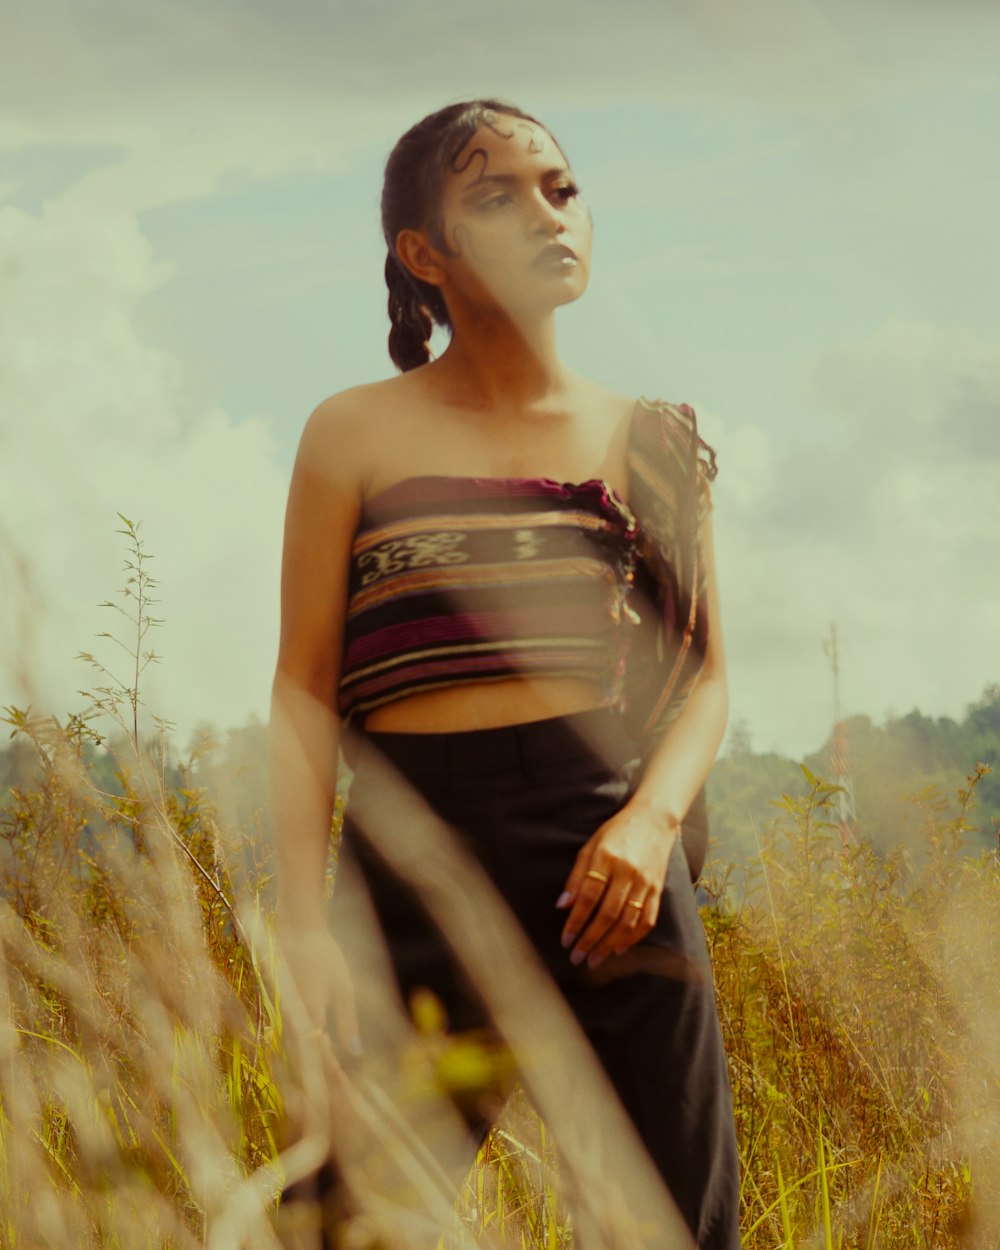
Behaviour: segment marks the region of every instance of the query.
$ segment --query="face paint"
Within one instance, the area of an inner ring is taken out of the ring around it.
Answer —
[[[510,309],[552,306],[572,301],[584,292],[589,276],[593,224],[563,154],[544,128],[521,119],[485,113],[482,124],[454,160],[443,188],[440,239],[453,293],[467,295],[475,302],[492,301]],[[540,260],[542,252],[554,243],[564,250]]]

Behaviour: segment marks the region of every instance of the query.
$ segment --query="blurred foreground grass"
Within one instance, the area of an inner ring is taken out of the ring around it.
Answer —
[[[138,707],[152,584],[135,527],[125,521],[130,550],[125,614],[132,624],[129,679],[120,681],[90,655],[105,684],[90,693],[89,711],[61,722],[8,707],[4,719],[38,756],[33,784],[9,790],[0,815],[0,1247],[269,1247],[277,1245],[275,1207],[306,1088],[274,992],[269,848],[262,811],[227,820],[216,797],[195,785],[196,753],[178,767],[179,785],[166,782],[162,750],[140,739]],[[988,1247],[1000,1245],[1000,927],[1000,870],[995,853],[965,853],[982,765],[952,801],[931,790],[917,796],[928,854],[916,876],[901,857],[879,857],[864,841],[843,846],[835,829],[835,789],[810,773],[805,797],[779,797],[773,827],[761,832],[759,861],[739,900],[731,896],[725,865],[709,864],[705,917],[729,1059],[743,1167],[743,1234],[745,1247]],[[555,1153],[545,1127],[518,1093],[483,1149],[459,1199],[459,1220],[468,1235],[541,1250],[572,1244],[572,1231],[560,1201]],[[433,1017],[414,1041],[431,1055],[443,1086],[476,1078],[476,1054],[434,1036]],[[113,755],[114,787],[99,784],[87,761],[97,712],[125,731]]]

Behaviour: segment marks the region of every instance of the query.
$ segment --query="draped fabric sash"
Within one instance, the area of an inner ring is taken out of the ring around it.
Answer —
[[[695,410],[688,405],[642,400],[634,418],[628,452],[630,506],[640,525],[642,558],[652,574],[655,630],[631,666],[626,702],[632,730],[642,739],[658,738],[676,716],[697,681],[703,663],[709,631],[701,526],[711,507],[710,485],[717,473],[714,451],[699,437]]]

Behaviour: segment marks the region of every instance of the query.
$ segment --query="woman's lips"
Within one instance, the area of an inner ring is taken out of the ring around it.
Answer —
[[[573,268],[578,262],[572,250],[562,245],[551,245],[542,251],[533,263],[533,267]]]

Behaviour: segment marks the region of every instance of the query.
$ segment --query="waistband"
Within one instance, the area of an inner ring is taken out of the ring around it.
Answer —
[[[561,716],[477,730],[424,733],[404,733],[357,730],[345,752],[348,763],[356,771],[362,766],[365,753],[373,748],[408,775],[425,774],[480,776],[590,755],[618,769],[641,754],[618,707],[604,706]]]

